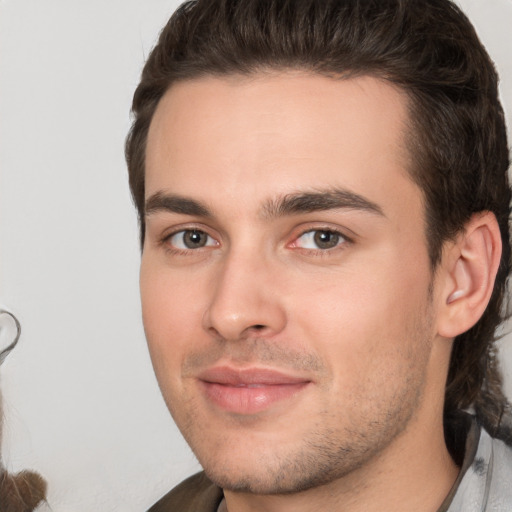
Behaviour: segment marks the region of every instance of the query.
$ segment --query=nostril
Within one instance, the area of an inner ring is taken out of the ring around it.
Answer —
[[[261,324],[257,324],[252,326],[252,328],[255,330],[261,331],[262,330],[266,327],[265,326]]]

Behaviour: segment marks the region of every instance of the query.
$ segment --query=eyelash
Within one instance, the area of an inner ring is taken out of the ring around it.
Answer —
[[[219,245],[215,238],[210,235],[203,229],[198,228],[194,227],[189,227],[178,229],[165,235],[160,241],[160,245],[164,247],[167,252],[173,255],[187,255],[192,253],[196,253],[200,249],[213,247]],[[196,248],[179,248],[172,246],[170,242],[173,237],[180,234],[184,237],[186,233],[191,233],[194,232],[206,235],[209,239],[214,240],[217,244],[210,245],[206,245],[202,247]]]
[[[310,233],[327,233],[339,237],[340,239],[333,248],[319,248],[313,249],[309,248],[305,248],[295,245],[295,249],[313,256],[327,257],[333,253],[344,249],[347,244],[352,244],[353,240],[340,230],[330,227],[325,226],[323,227],[317,227],[303,231],[296,237],[294,239],[292,246],[302,237]]]
[[[294,238],[292,243],[286,246],[291,247],[301,252],[314,256],[325,257],[335,251],[343,250],[347,244],[352,244],[354,241],[341,231],[331,227],[317,227],[303,230]],[[188,255],[196,252],[200,249],[208,249],[212,247],[217,247],[220,245],[218,241],[206,231],[202,229],[193,227],[182,228],[167,234],[160,239],[160,245],[164,246],[166,251],[173,255]],[[340,237],[339,241],[333,248],[318,248],[316,249],[306,248],[295,245],[300,238],[310,233],[327,233]],[[207,245],[196,248],[178,248],[171,245],[170,240],[177,235],[182,234],[197,232],[205,235],[210,239],[215,241],[215,244]]]

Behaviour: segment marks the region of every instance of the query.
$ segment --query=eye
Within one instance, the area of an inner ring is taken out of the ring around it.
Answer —
[[[331,230],[312,230],[304,233],[294,241],[294,246],[300,248],[316,250],[323,250],[332,249],[347,241],[346,238],[339,233]]]
[[[166,240],[173,248],[181,250],[190,250],[217,245],[217,242],[213,238],[203,231],[193,229],[195,230],[183,230],[170,235]]]

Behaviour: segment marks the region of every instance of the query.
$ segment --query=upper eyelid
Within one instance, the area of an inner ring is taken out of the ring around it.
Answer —
[[[311,225],[308,227],[301,227],[294,232],[297,233],[293,235],[293,239],[296,239],[303,235],[307,233],[318,231],[325,231],[335,233],[339,235],[344,238],[348,242],[353,242],[359,237],[355,232],[348,228],[329,225],[324,223],[320,223],[317,225]]]
[[[203,225],[199,223],[184,223],[181,225],[173,226],[162,230],[161,239],[167,239],[181,232],[192,231],[198,231],[203,232],[212,238],[219,240],[219,235],[217,231]],[[214,231],[214,233],[211,232]]]
[[[199,227],[195,227],[194,226],[190,227],[182,227],[174,229],[172,229],[166,232],[162,237],[167,239],[172,237],[180,233],[190,232],[194,232],[194,231],[203,233],[207,235],[207,236],[216,240],[218,239],[218,237],[214,235],[211,234],[210,231]]]
[[[314,249],[310,249],[298,246],[297,249],[302,249],[308,251],[316,251],[327,252],[332,251],[339,248],[344,245],[348,244],[353,243],[353,240],[345,235],[344,233],[338,230],[330,228],[330,229],[315,228],[306,230],[301,233],[293,238],[292,244],[296,243],[300,238],[307,234],[317,232],[327,232],[335,234],[341,238],[340,243],[335,246],[331,248],[325,249],[320,248]]]

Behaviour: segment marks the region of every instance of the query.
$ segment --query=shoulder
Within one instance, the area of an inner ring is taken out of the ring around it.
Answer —
[[[502,441],[491,437],[485,430],[481,428],[476,453],[471,455],[467,469],[461,481],[448,512],[510,512],[512,508],[512,448]]]
[[[494,511],[508,511],[512,509],[512,447],[501,440],[490,438],[492,444],[490,461],[491,471],[488,487],[489,497],[488,499],[487,510]]]
[[[223,496],[222,490],[213,484],[206,476],[203,471],[186,479],[162,498],[149,509],[148,512],[216,512]]]

